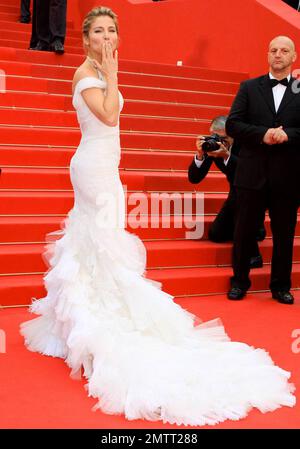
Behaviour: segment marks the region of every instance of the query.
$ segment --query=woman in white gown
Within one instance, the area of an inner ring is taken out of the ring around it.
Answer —
[[[124,100],[118,90],[117,69],[118,22],[115,14],[106,7],[94,8],[87,16],[83,24],[83,37],[88,57],[76,71],[73,82],[73,104],[76,110],[82,134],[81,142],[71,161],[70,172],[75,195],[74,207],[69,213],[63,230],[55,235],[55,241],[49,244],[46,257],[50,267],[44,279],[48,296],[31,304],[30,311],[41,316],[21,324],[21,331],[29,350],[64,359],[75,376],[83,368],[89,396],[99,399],[95,407],[108,414],[123,414],[130,420],[139,418],[188,425],[216,424],[227,419],[237,420],[246,416],[251,408],[255,407],[264,412],[273,410],[283,405],[292,407],[295,403],[294,388],[288,381],[290,373],[276,366],[266,352],[238,342],[231,342],[226,334],[220,321],[216,320],[196,325],[194,316],[176,304],[171,296],[161,290],[159,285],[144,278],[146,257],[144,247],[138,238],[124,229],[125,218],[124,195],[118,171],[120,157],[119,114]]]

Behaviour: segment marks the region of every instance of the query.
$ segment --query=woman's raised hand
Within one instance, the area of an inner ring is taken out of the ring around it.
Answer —
[[[93,62],[96,68],[98,68],[106,79],[117,79],[118,69],[118,51],[116,50],[113,52],[112,46],[110,42],[104,42],[102,48],[102,62],[101,64],[97,61],[94,58]]]

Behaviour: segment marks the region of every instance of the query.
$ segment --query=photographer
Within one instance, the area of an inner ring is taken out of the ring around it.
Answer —
[[[209,240],[219,243],[233,240],[233,235],[235,223],[236,201],[236,192],[233,183],[238,157],[239,150],[231,137],[226,135],[225,124],[228,116],[218,116],[212,120],[210,128],[211,137],[207,138],[203,136],[199,136],[196,142],[197,152],[188,170],[188,177],[190,182],[194,184],[200,183],[206,176],[213,162],[225,175],[230,187],[228,196],[219,212],[210,227],[208,234]],[[263,262],[259,250],[257,242],[255,242],[255,247],[253,247],[251,262],[251,268],[257,268],[262,267]],[[262,240],[265,238],[264,219],[263,215],[258,225],[257,240]],[[206,151],[211,149],[218,148],[212,151]]]

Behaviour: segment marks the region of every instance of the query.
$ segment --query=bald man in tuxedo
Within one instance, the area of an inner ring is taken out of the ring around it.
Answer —
[[[294,42],[286,36],[278,36],[271,41],[268,52],[269,73],[242,83],[232,106],[226,125],[227,134],[239,141],[240,149],[234,183],[237,193],[237,215],[234,234],[233,265],[233,276],[231,280],[231,288],[228,293],[228,300],[239,300],[244,297],[251,284],[249,277],[251,249],[255,236],[255,226],[265,204],[268,204],[273,242],[270,287],[273,298],[284,304],[293,304],[294,298],[290,291],[293,253],[293,245],[299,201],[300,181],[300,96],[298,82],[292,77],[291,68],[297,57]]]

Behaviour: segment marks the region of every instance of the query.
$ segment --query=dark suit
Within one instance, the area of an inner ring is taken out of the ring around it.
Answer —
[[[31,44],[30,46],[34,46],[34,43],[40,42],[46,45],[51,45],[55,40],[59,40],[64,43],[66,31],[66,22],[67,0],[35,0],[34,5],[33,20],[32,18],[33,26]]]
[[[297,10],[299,10],[300,4],[299,0],[282,0],[290,6]]]
[[[299,198],[300,166],[300,95],[292,92],[292,79],[287,87],[277,113],[275,109],[272,89],[269,83],[269,76],[265,75],[260,77],[243,82],[232,106],[226,125],[227,134],[238,140],[240,145],[239,160],[237,166],[234,184],[237,190],[237,217],[234,238],[234,257],[233,261],[234,275],[231,280],[232,285],[245,289],[250,288],[249,272],[250,248],[255,236],[255,224],[266,203],[268,204],[273,240],[273,250],[270,289],[275,290],[289,290],[291,286],[291,278],[293,243]],[[276,128],[281,125],[288,136],[289,140],[283,144],[267,145],[262,142],[265,134],[269,128]]]
[[[30,0],[21,0],[20,8],[21,10],[21,19],[30,21],[31,16],[30,9]]]
[[[31,37],[30,41],[29,48],[35,48],[38,43],[38,39],[36,27],[36,0],[33,0],[32,13],[32,30]]]
[[[234,227],[236,210],[236,190],[233,184],[238,158],[239,148],[235,143],[231,150],[231,155],[227,164],[225,166],[223,159],[219,157],[215,158],[206,156],[200,167],[196,166],[194,159],[193,160],[189,167],[188,174],[189,181],[194,184],[199,183],[204,179],[213,163],[219,168],[221,172],[225,174],[230,187],[228,196],[210,227],[208,233],[209,240],[220,243],[233,240]],[[260,230],[259,234],[264,238],[264,227],[263,223],[264,219],[264,213],[259,222]],[[256,242],[252,251],[252,256],[256,256],[260,254]]]

